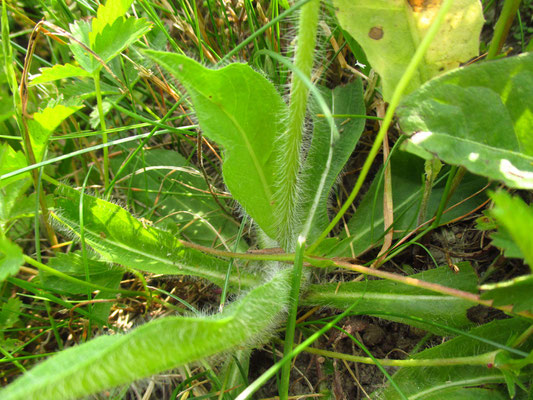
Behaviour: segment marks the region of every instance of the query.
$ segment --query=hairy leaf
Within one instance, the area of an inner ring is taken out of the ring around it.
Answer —
[[[504,377],[500,370],[483,366],[455,366],[445,367],[401,368],[392,378],[409,399],[445,399],[450,391],[471,387],[504,382]],[[452,358],[478,355],[497,350],[494,346],[470,337],[460,336],[435,347],[425,350],[412,356],[413,359]],[[528,322],[515,318],[495,321],[473,329],[468,333],[473,335],[505,345],[509,339],[522,332],[530,326]],[[387,400],[394,400],[400,398],[394,388],[389,387],[378,397]],[[527,344],[526,350],[531,347],[531,339]]]
[[[471,302],[454,297],[441,295],[430,291],[385,280],[371,280],[367,282],[353,282],[311,285],[300,303],[311,306],[326,306],[344,309],[357,302],[357,312],[368,314],[383,312],[389,312],[419,318],[457,328],[472,325],[466,315],[467,310],[473,306]],[[455,274],[446,266],[409,276],[415,279],[439,284],[470,292],[476,292],[477,277],[470,264],[465,262],[459,264],[459,273]],[[449,332],[430,325],[404,318],[394,316],[380,315],[381,317],[416,326],[440,335],[447,335]]]
[[[201,128],[206,136],[223,146],[225,150],[223,170],[224,181],[235,198],[243,206],[246,211],[270,237],[275,238],[276,234],[273,200],[276,158],[276,139],[283,131],[283,119],[287,114],[287,107],[271,83],[247,65],[243,64],[232,64],[218,70],[211,70],[184,56],[161,52],[148,51],[145,53],[174,75],[185,87],[191,98]]]
[[[84,232],[86,241],[104,260],[140,270],[154,273],[199,276],[207,279],[219,285],[223,285],[227,268],[227,262],[221,259],[210,256],[196,250],[184,247],[176,237],[170,233],[144,224],[118,205],[85,194],[83,201]],[[80,236],[80,221],[79,208],[80,196],[79,192],[72,190],[65,190],[57,200],[58,211],[52,214],[53,219],[66,231]],[[257,277],[245,271],[235,271],[229,280],[233,288],[250,287],[257,283]]]
[[[316,212],[308,238],[309,242],[313,242],[329,223],[327,204],[330,191],[338,176],[354,149],[363,131],[365,119],[361,118],[338,118],[335,122],[341,137],[334,143],[333,157],[325,186],[321,196],[320,204]],[[302,187],[304,192],[302,197],[301,212],[305,219],[309,212],[323,172],[326,164],[330,142],[331,129],[326,119],[315,115],[323,113],[315,101],[311,106],[311,111],[314,121],[314,128],[312,142],[303,169]],[[365,115],[366,111],[364,106],[362,85],[362,81],[358,80],[344,87],[340,86],[332,90],[322,88],[322,94],[332,114],[348,114]]]
[[[440,8],[441,1],[423,2],[399,0],[334,0],[337,17],[341,25],[363,48],[371,65],[380,74],[383,84],[383,94],[386,101],[390,100],[393,92],[422,39],[429,28]],[[426,53],[424,60],[408,87],[407,92],[414,90],[427,80],[443,71],[457,67],[462,62],[467,61],[478,54],[480,32],[484,22],[480,0],[455,0],[435,39]]]
[[[159,221],[154,221],[157,226],[178,232],[183,237],[190,241],[206,246],[219,247],[222,241],[228,244],[237,234],[239,225],[222,211],[209,192],[207,185],[201,173],[188,164],[184,157],[175,151],[160,149],[156,149],[143,152],[143,156],[129,163],[124,172],[124,178],[120,179],[119,185],[129,184],[133,190],[128,194],[134,199],[140,201],[146,214],[141,216],[152,220],[152,213],[157,212]],[[116,157],[110,162],[116,171],[124,157]],[[245,241],[240,240],[239,251],[246,251],[247,247]],[[219,202],[225,203],[224,198],[219,196]]]
[[[223,313],[207,317],[168,317],[150,322],[124,335],[102,336],[84,344],[66,350],[50,358],[31,370],[0,393],[2,400],[55,400],[70,399],[89,395],[110,387],[120,385],[224,351],[266,339],[284,311],[288,298],[288,269],[277,275],[270,281],[254,289],[244,297],[227,307]]]
[[[447,163],[462,166],[474,173],[496,180],[502,181],[510,187],[528,189],[533,188],[533,137],[530,130],[533,125],[533,52],[503,59],[473,65],[453,71],[430,81],[418,90],[405,98],[398,109],[402,129],[412,136],[405,143],[405,149],[427,159],[436,156]]]

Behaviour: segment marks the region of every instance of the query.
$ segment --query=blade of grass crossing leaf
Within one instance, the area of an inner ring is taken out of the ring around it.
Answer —
[[[219,311],[223,310],[226,299],[232,268],[233,268],[234,258],[231,258],[228,264],[228,267],[221,295]],[[247,223],[247,216],[245,215],[242,220],[238,231],[233,250],[234,253],[236,253],[238,249],[240,239],[241,239],[244,229]]]
[[[106,261],[120,264],[131,268],[155,273],[172,274],[184,274],[204,277],[222,287],[227,269],[227,265],[224,260],[204,254],[197,250],[184,247],[176,237],[169,232],[144,225],[127,211],[116,205],[89,195],[85,195],[83,204],[84,220],[84,229],[86,242]],[[70,188],[64,188],[56,200],[59,210],[53,213],[53,218],[68,234],[79,236],[80,232],[79,221],[79,208],[73,204],[79,204],[80,193]],[[230,281],[232,288],[247,287],[253,287],[258,281],[258,277],[250,272],[244,270],[232,273]]]
[[[388,107],[382,124],[364,164],[353,189],[348,198],[330,224],[322,233],[318,239],[310,246],[309,251],[312,252],[327,236],[346,212],[355,199],[360,190],[373,162],[379,151],[383,138],[390,126],[396,109],[399,104],[403,94],[407,88],[411,79],[415,73],[418,66],[422,61],[425,54],[432,42],[444,20],[448,11],[452,5],[453,0],[444,0],[438,13],[433,23],[427,32],[410,61],[395,89]]]
[[[167,317],[150,322],[124,335],[102,336],[84,344],[66,350],[40,364],[23,377],[0,392],[2,400],[51,399],[60,400],[84,396],[143,377],[151,375],[225,350],[229,350],[246,342],[256,341],[277,324],[280,313],[284,310],[288,295],[287,285],[288,269],[279,273],[270,281],[254,289],[241,299],[225,309],[224,313],[202,318]]]

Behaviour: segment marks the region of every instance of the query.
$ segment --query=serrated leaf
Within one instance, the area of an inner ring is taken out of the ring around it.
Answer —
[[[411,316],[457,328],[469,326],[473,323],[466,316],[467,310],[473,306],[471,302],[454,297],[441,295],[436,293],[395,282],[383,280],[373,280],[366,282],[352,282],[315,285],[310,286],[300,303],[304,305],[334,307],[340,309],[345,309],[357,301],[357,311],[364,314],[370,314],[377,313],[380,317],[419,327],[440,335],[448,335],[449,332],[430,325],[404,318],[379,314],[383,311]],[[442,267],[409,276],[415,279],[435,283],[470,292],[477,292],[477,276],[468,262],[458,264],[459,273],[455,274],[447,267]]]
[[[519,196],[510,196],[506,191],[500,191],[490,195],[496,206],[491,210],[491,214],[498,222],[509,234],[520,250],[525,260],[533,271],[533,235],[530,233],[533,226],[533,205],[527,205]]]
[[[266,283],[254,289],[240,300],[225,308],[224,312],[210,317],[169,317],[150,322],[125,335],[103,336],[81,345],[66,350],[42,363],[0,392],[0,397],[4,400],[50,400],[70,399],[89,395],[110,387],[119,385],[221,352],[230,350],[245,343],[251,343],[266,339],[270,331],[279,321],[280,314],[284,311],[288,298],[289,288],[287,284],[289,270],[285,270]]]
[[[88,77],[93,76],[88,72],[81,68],[68,63],[63,65],[57,64],[50,68],[41,68],[40,70],[41,74],[34,77],[30,82],[29,86],[55,81],[61,79],[76,77]]]
[[[224,282],[227,268],[227,262],[221,259],[204,254],[199,251],[184,247],[173,234],[144,224],[118,205],[85,194],[83,201],[84,229],[86,242],[106,261],[148,272],[163,274],[201,276],[221,286]],[[80,222],[79,207],[80,193],[71,189],[65,191],[57,198],[56,203],[58,210],[52,214],[52,218],[64,229],[69,233],[79,236],[80,232]],[[230,283],[234,288],[245,287],[253,287],[257,282],[257,277],[245,271],[234,272],[230,279]]]
[[[283,131],[283,116],[287,115],[287,107],[273,85],[261,75],[245,64],[232,64],[218,70],[211,70],[184,56],[162,52],[146,51],[146,54],[175,76],[185,87],[191,98],[201,128],[206,136],[223,146],[225,150],[223,169],[224,180],[231,193],[247,212],[270,237],[276,238],[275,217],[273,204],[273,194],[275,190],[276,139]]]
[[[471,65],[451,72],[432,80],[410,95],[403,99],[397,111],[402,129],[411,136],[404,144],[404,149],[427,159],[435,156],[450,164],[463,166],[471,172],[496,180],[502,181],[512,188],[533,189],[533,137],[530,130],[533,125],[533,112],[530,106],[533,102],[533,52],[498,60]]]
[[[312,243],[329,223],[327,204],[331,188],[353,151],[364,129],[365,120],[360,118],[335,120],[340,136],[335,143],[332,161],[319,206],[316,211],[308,241]],[[314,122],[314,128],[312,142],[303,169],[302,183],[303,193],[300,215],[307,217],[325,167],[329,148],[331,129],[326,119],[315,116],[322,113],[319,106],[314,101],[310,107]],[[339,86],[333,90],[322,87],[321,91],[325,101],[333,114],[346,114],[365,115],[366,112],[363,97],[362,82],[358,80],[346,86]]]
[[[493,284],[487,284],[482,286],[481,289],[486,290],[481,296],[482,299],[489,300],[493,300],[493,305],[496,306],[512,305],[514,312],[528,311],[533,312],[533,296],[530,295],[533,293],[533,275],[525,275],[506,281]]]
[[[20,267],[24,263],[22,249],[17,245],[13,243],[0,232],[0,282],[2,282],[8,277],[14,275],[18,272]]]
[[[146,33],[151,29],[151,24],[145,20],[132,17],[128,18],[121,17],[115,18],[111,17],[112,12],[99,22],[93,19],[93,23],[87,21],[81,20],[75,22],[69,26],[72,35],[79,41],[96,53],[106,62],[110,60],[135,41],[141,36]],[[103,66],[84,48],[74,41],[71,40],[70,48],[81,67],[88,72],[92,73]]]
[[[448,399],[447,395],[451,391],[487,384],[502,383],[506,380],[501,371],[496,368],[490,368],[483,366],[454,365],[446,367],[402,368],[393,375],[393,379],[407,397],[411,399]],[[496,350],[494,346],[467,336],[459,336],[453,339],[435,347],[420,352],[412,356],[413,359],[427,359],[450,358],[473,356]],[[511,337],[522,332],[531,326],[529,322],[514,318],[503,320],[498,320],[470,330],[469,334],[505,345]],[[401,399],[394,388],[389,387],[380,394],[380,399],[389,400]],[[531,341],[526,342],[526,348],[531,348]],[[497,391],[494,398],[499,399]]]
[[[106,5],[100,4],[97,10],[97,15],[92,21],[92,31],[95,36],[102,33],[105,27],[114,23],[118,18],[123,17],[131,6],[134,0],[107,0],[105,4]]]
[[[383,84],[383,98],[389,101],[395,88],[440,8],[441,2],[420,2],[400,0],[334,0],[336,14],[340,24],[363,48],[370,63],[381,77]],[[410,92],[432,77],[443,71],[457,67],[461,63],[478,55],[479,37],[484,22],[480,0],[455,0],[445,20],[408,87],[406,93]]]
[[[34,155],[37,162],[43,161],[42,160],[47,143],[50,136],[60,124],[65,119],[83,107],[66,107],[60,104],[53,107],[48,107],[41,111],[33,114],[31,119],[28,122],[28,129]]]
[[[144,34],[150,30],[152,25],[144,19],[139,19],[132,17],[126,19],[122,17],[117,19],[110,25],[106,25],[100,33],[96,33],[92,30],[89,34],[89,38],[91,45],[91,49],[101,57],[106,63],[113,58],[130,45],[136,41]]]
[[[144,190],[132,190],[129,194],[132,198],[145,205],[157,205],[155,210],[149,208],[150,213],[156,211],[161,221],[157,226],[177,231],[188,240],[206,246],[217,247],[221,241],[230,242],[237,234],[239,225],[222,212],[219,206],[213,199],[201,173],[188,164],[186,159],[175,151],[159,149],[144,152],[143,156],[130,162],[123,173],[125,177],[131,174],[127,181],[130,187]],[[116,172],[126,156],[113,158],[111,164]],[[247,250],[246,242],[242,239],[239,243],[239,251],[243,252]]]

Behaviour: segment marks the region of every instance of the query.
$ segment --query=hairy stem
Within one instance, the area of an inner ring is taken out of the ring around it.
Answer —
[[[284,249],[290,249],[294,244],[294,231],[296,220],[296,208],[298,201],[298,179],[301,163],[301,150],[302,134],[307,108],[307,102],[309,91],[308,87],[298,75],[293,74],[290,96],[289,115],[287,131],[280,139],[280,146],[279,175],[277,180],[278,186],[275,197],[278,217],[278,240]],[[320,0],[313,0],[302,7],[299,23],[296,53],[294,63],[294,67],[307,77],[311,75],[313,64],[320,5]]]

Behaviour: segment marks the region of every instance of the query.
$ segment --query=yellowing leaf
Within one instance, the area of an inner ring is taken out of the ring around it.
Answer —
[[[101,4],[98,8],[97,12],[97,16],[92,21],[92,32],[91,39],[96,38],[96,36],[102,32],[106,25],[111,25],[117,19],[124,16],[127,11],[131,5],[133,1],[131,0],[108,0],[105,5]],[[91,40],[91,44],[95,43]]]
[[[381,76],[385,101],[390,99],[394,89],[405,70],[415,51],[434,19],[441,5],[441,0],[420,1],[416,0],[333,0],[340,25],[353,36],[363,48],[371,65]],[[479,0],[456,0],[445,21],[426,55],[424,64],[422,63],[407,89],[406,93],[412,91],[435,75],[446,70],[457,67],[460,63],[478,55],[479,36],[483,22],[481,4]]]

